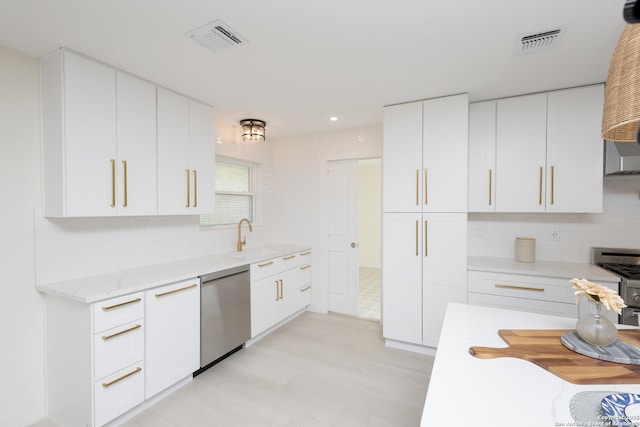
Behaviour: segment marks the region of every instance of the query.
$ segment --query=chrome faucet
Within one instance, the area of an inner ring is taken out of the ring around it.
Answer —
[[[241,233],[241,227],[242,223],[246,221],[249,227],[249,231],[252,232],[252,225],[250,221],[246,218],[244,218],[239,221],[238,225],[237,246],[237,252],[242,252],[243,248],[243,247],[246,243],[246,235],[242,240]]]

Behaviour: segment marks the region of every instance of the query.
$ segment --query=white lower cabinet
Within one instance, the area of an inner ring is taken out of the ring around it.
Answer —
[[[383,213],[383,296],[382,301],[383,323],[383,335],[386,339],[433,347],[437,346],[447,304],[451,302],[465,303],[467,298],[466,279],[466,245],[467,215],[463,213]]]
[[[150,290],[145,292],[147,324],[146,345],[146,398],[149,398],[190,375],[199,368],[200,340],[200,293],[199,280],[195,278]]]
[[[577,318],[583,314],[588,313],[590,304],[583,297],[577,305],[576,298],[570,283],[571,277],[547,277],[513,274],[479,271],[468,271],[468,302],[472,304],[521,311]],[[614,282],[600,282],[600,283],[618,292],[618,284]],[[613,312],[608,312],[607,315],[613,323],[618,323],[618,314]]]
[[[311,298],[311,251],[306,251],[269,260],[251,265],[251,337],[253,338],[295,313],[309,305]]]

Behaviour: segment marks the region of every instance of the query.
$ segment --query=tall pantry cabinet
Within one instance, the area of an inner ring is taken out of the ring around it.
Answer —
[[[384,111],[383,173],[383,335],[387,340],[436,347],[446,307],[449,302],[466,302],[467,159],[468,155],[468,96],[464,94],[386,107]]]

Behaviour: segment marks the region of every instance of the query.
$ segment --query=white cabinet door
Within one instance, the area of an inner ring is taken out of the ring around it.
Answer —
[[[146,386],[146,398],[150,398],[161,391],[190,375],[199,368],[200,332],[200,296],[199,281],[195,278],[147,291],[145,296],[146,306]]]
[[[60,143],[64,152],[64,159],[46,159],[62,163],[63,189],[58,197],[63,198],[65,205],[61,216],[81,217],[86,216],[116,216],[115,201],[116,123],[116,74],[114,70],[104,65],[68,52],[63,52],[63,88],[62,99],[58,100],[62,105],[64,118],[63,139]],[[46,134],[43,143],[48,143]],[[45,179],[45,190],[48,185]],[[43,115],[49,112],[44,110]]]
[[[190,213],[203,214],[213,213],[215,204],[215,156],[213,114],[211,107],[193,100],[189,100],[189,162],[192,178],[192,208]]]
[[[117,198],[116,202],[118,215],[152,215],[157,213],[156,137],[156,87],[150,83],[122,72],[117,72],[117,172],[116,176]]]
[[[467,295],[467,228],[466,213],[430,213],[423,215],[424,239],[422,259],[422,274],[423,278],[422,301],[422,344],[437,347],[446,309],[448,302],[466,303]]]
[[[212,213],[214,208],[215,192],[214,176],[215,164],[213,118],[212,108],[162,88],[158,88],[158,210],[160,214],[169,215]]]
[[[423,212],[467,212],[468,121],[469,111],[468,94],[459,95],[427,100],[423,102],[423,112],[422,193]]]
[[[423,228],[422,215],[414,213],[383,213],[383,241],[382,256],[383,260],[382,277],[383,288],[382,293],[383,334],[384,338],[418,344],[422,344],[422,280]]]
[[[469,163],[468,194],[469,212],[496,212],[496,193],[495,189],[496,167],[496,100],[469,104]]]
[[[158,213],[162,215],[188,214],[191,206],[191,173],[189,162],[189,100],[185,97],[162,88],[157,88],[157,107],[158,133],[157,137],[158,161]]]
[[[602,212],[603,182],[603,143],[600,133],[604,98],[603,85],[597,85],[552,92],[548,93],[547,146],[547,173],[546,208],[547,212]]]
[[[299,284],[297,272],[298,267],[296,267],[281,273],[278,277],[280,281],[279,290],[279,298],[276,302],[276,321],[278,322],[285,319],[297,311],[297,307],[299,288]]]
[[[383,212],[422,212],[423,191],[422,168],[422,133],[423,107],[422,102],[417,102],[386,107],[384,109],[383,176]]]
[[[545,212],[545,206],[546,129],[547,94],[543,93],[497,100],[497,159],[496,163],[497,173],[496,181],[497,203],[496,210],[502,212]]]
[[[263,332],[276,323],[276,311],[275,306],[279,296],[279,278],[275,276],[271,276],[255,281],[252,280],[251,287],[251,337],[253,338]]]

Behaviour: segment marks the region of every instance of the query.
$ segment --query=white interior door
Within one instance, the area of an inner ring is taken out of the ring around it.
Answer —
[[[358,160],[342,160],[329,162],[328,169],[328,230],[329,310],[336,312],[353,315],[358,315],[358,266],[357,211],[358,200],[357,196]]]

